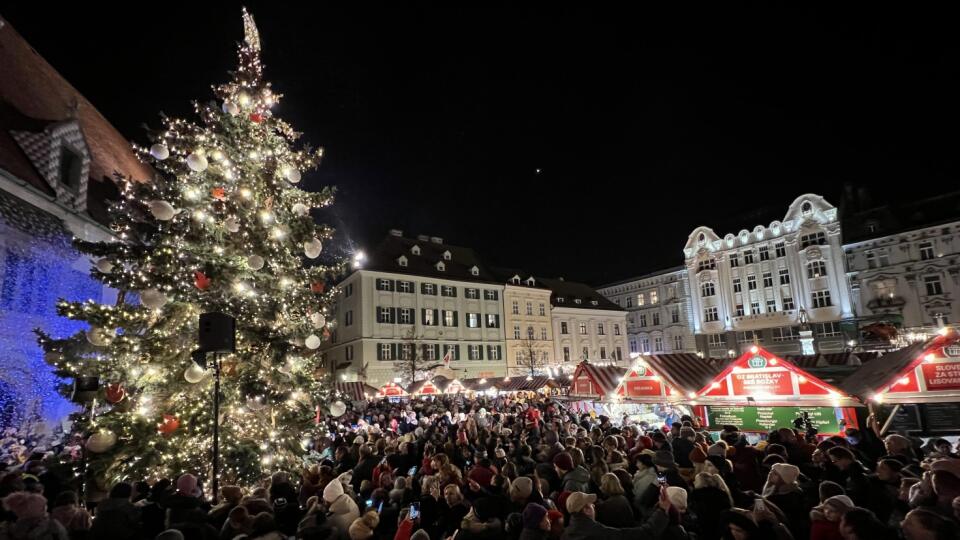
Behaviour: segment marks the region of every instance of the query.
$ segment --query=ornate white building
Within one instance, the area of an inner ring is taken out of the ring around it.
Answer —
[[[697,340],[697,350],[708,356],[739,354],[742,348],[756,341],[773,351],[784,354],[800,352],[799,333],[802,317],[811,324],[818,352],[841,351],[848,340],[856,337],[850,290],[845,270],[838,210],[818,195],[807,194],[799,197],[790,205],[783,220],[721,237],[707,226],[698,227],[690,235],[683,251],[691,292],[692,328]]]
[[[596,290],[626,311],[628,348],[631,353],[654,354],[696,351],[696,345],[691,328],[692,317],[689,284],[685,266],[667,270],[625,280],[600,287]]]
[[[558,279],[539,278],[540,284],[551,289],[552,320],[555,354],[559,364],[567,371],[572,371],[579,361],[588,360],[595,363],[625,363],[629,361],[627,346],[626,312],[592,288],[585,284]]]

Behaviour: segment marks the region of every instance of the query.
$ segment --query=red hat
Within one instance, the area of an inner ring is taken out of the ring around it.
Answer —
[[[643,435],[638,438],[638,444],[644,449],[652,449],[653,445],[653,440],[649,436]]]
[[[557,506],[560,508],[566,508],[566,499],[570,496],[572,492],[568,491],[563,491],[558,494],[557,501]]]
[[[574,467],[572,456],[567,452],[560,452],[554,457],[553,462],[554,465],[565,471],[572,471]]]

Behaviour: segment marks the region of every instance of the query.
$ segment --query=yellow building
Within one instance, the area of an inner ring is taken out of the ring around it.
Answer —
[[[540,284],[537,278],[523,273],[504,274],[505,284],[503,299],[504,327],[506,346],[505,358],[508,377],[525,376],[533,374],[546,374],[548,368],[556,367],[551,319],[550,289]]]

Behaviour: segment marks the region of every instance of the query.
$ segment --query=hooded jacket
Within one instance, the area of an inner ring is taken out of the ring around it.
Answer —
[[[348,538],[348,530],[353,521],[360,517],[360,511],[355,501],[348,495],[344,492],[343,485],[339,479],[335,479],[327,484],[323,492],[323,500],[329,509],[326,518],[326,523],[336,530],[336,538],[343,539]]]

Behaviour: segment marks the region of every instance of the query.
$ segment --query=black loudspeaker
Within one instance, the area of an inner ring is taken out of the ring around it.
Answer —
[[[72,397],[72,401],[83,404],[91,402],[97,395],[100,385],[99,377],[95,376],[83,376],[75,378]]]
[[[227,314],[212,312],[201,314],[199,318],[199,334],[198,338],[199,350],[203,352],[226,353],[235,352],[235,319]]]

